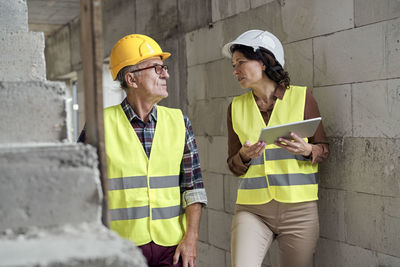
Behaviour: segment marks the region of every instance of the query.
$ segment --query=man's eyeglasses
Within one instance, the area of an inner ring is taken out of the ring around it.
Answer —
[[[163,70],[168,71],[168,67],[167,65],[153,64],[155,65],[151,66],[135,70],[131,71],[131,73],[137,72],[140,71],[149,69],[154,68],[154,69],[156,73],[157,74],[161,74]]]

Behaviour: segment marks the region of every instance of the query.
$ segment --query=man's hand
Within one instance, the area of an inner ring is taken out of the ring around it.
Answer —
[[[251,142],[247,140],[243,145],[241,149],[239,150],[239,154],[243,161],[244,162],[248,162],[252,159],[261,156],[265,149],[266,145],[267,144],[263,141],[259,141],[254,144],[251,144]]]
[[[292,137],[294,141],[288,140],[284,138],[278,138],[278,142],[275,142],[275,146],[276,145],[284,149],[293,154],[303,155],[303,156],[307,157],[311,155],[312,151],[312,144],[307,143],[300,137],[296,134],[291,132],[290,136]]]
[[[185,212],[186,216],[186,220],[187,226],[186,233],[181,241],[178,246],[173,257],[173,263],[174,265],[178,263],[180,256],[182,260],[183,267],[195,267],[196,265],[197,250],[198,232],[202,206],[200,203],[195,203],[186,207]]]
[[[179,257],[183,257],[182,258],[183,267],[195,267],[196,265],[197,249],[197,237],[189,236],[191,235],[186,234],[178,245],[173,258],[173,263],[174,265],[178,263],[179,259]]]

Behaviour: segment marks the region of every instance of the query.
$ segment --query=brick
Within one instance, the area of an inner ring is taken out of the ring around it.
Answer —
[[[211,23],[211,0],[199,0],[195,1],[187,0],[178,0],[178,17],[180,30],[184,32],[189,32],[194,30],[205,26]]]
[[[354,24],[353,5],[353,0],[340,0],[335,2],[328,0],[289,0],[282,3],[281,14],[283,27],[283,31],[286,33],[286,37],[282,41],[286,43],[313,37],[346,29],[353,28]]]
[[[314,86],[320,86],[359,82],[392,78],[400,76],[400,54],[397,52],[400,48],[398,41],[400,36],[400,19],[392,21],[375,24],[336,33],[328,36],[314,38]]]
[[[306,86],[311,89],[313,88],[313,63],[312,40],[310,39],[284,45],[285,57],[285,64],[284,68],[289,74],[291,84],[296,85]]]
[[[47,77],[51,80],[56,80],[60,76],[70,73],[72,71],[71,66],[70,34],[71,34],[69,25],[66,25],[52,35],[46,38],[46,47],[45,51],[46,57]]]
[[[227,0],[211,0],[212,10],[212,21],[215,22],[234,15],[248,10],[250,9],[250,1],[248,0],[235,0],[231,1]]]
[[[400,138],[400,79],[395,79],[393,80],[387,80],[353,84],[352,89],[353,107],[354,137],[375,137]]]
[[[212,267],[217,266],[222,267],[227,266],[229,266],[225,264],[225,251],[223,250],[202,242],[198,242],[198,255],[196,263],[197,266],[202,267]]]
[[[353,136],[353,119],[351,115],[352,113],[352,96],[351,85],[339,85],[337,86],[317,87],[313,89],[313,95],[317,102],[320,110],[321,115],[323,119],[323,124],[325,132],[327,136],[338,137],[342,137]]]
[[[207,97],[207,93],[209,85],[209,80],[207,79],[206,70],[206,64],[199,64],[201,65],[196,65],[188,67],[187,71],[188,75],[187,79],[188,97],[189,105],[192,105],[199,100],[205,100]]]
[[[238,185],[238,177],[231,175],[224,175],[224,202],[225,210],[227,213],[234,214],[234,211],[236,202]]]
[[[388,20],[400,17],[400,5],[399,1],[395,0],[383,0],[379,1],[369,0],[354,0],[355,20],[355,25],[358,27],[363,25],[375,23],[381,21]]]
[[[367,250],[360,247],[355,246],[344,243],[323,238],[320,238],[318,244],[316,251],[315,260],[315,266],[334,267],[340,266],[343,267],[353,267],[355,266],[372,267],[378,266],[375,254],[373,251]]]
[[[192,122],[193,130],[196,135],[209,136],[223,136],[227,134],[226,117],[228,106],[230,102],[226,99],[222,98],[216,98],[209,101],[208,100],[202,101],[198,101],[193,105],[189,106],[189,110],[188,115]],[[212,116],[209,115],[212,110]]]
[[[64,140],[66,137],[65,91],[66,89],[64,84],[56,82],[31,82],[27,83],[17,82],[0,82],[0,111],[2,118],[0,125],[0,143],[48,142],[55,142]]]
[[[29,32],[24,33],[20,33],[0,34],[0,51],[2,51],[2,59],[0,62],[0,81],[33,81],[44,80],[46,77],[46,69],[44,55],[44,37],[43,33]]]
[[[222,58],[221,50],[223,45],[223,32],[222,23],[216,23],[209,27],[203,28],[190,32],[185,35],[186,47],[187,65],[191,66],[208,62]]]
[[[157,40],[167,39],[175,35],[178,31],[178,14],[177,1],[173,0],[162,1],[152,0],[138,0],[135,2],[136,18],[135,25],[137,33],[144,33],[148,35]]]
[[[207,194],[208,204],[208,208],[216,210],[220,210],[223,211],[224,209],[224,184],[223,175],[209,172],[204,172],[203,174],[203,178],[205,187]]]
[[[28,12],[27,5],[25,0],[21,0],[17,1],[13,0],[4,0],[0,2],[0,25],[2,25],[0,31],[0,35],[5,33],[14,32],[28,32]]]
[[[97,156],[95,150],[89,146],[79,145],[63,145],[34,145],[23,147],[10,146],[0,148],[0,168],[2,172],[0,179],[1,184],[0,191],[0,231],[8,228],[17,229],[21,227],[31,227],[35,226],[44,227],[60,224],[78,224],[84,222],[94,222],[100,220],[100,210],[101,206],[99,176],[97,165]]]
[[[327,189],[319,188],[319,195],[318,208],[319,212],[320,232],[320,236],[326,238],[333,240],[341,241],[345,241],[345,219],[344,221],[345,207],[344,203],[345,201],[345,191],[331,189]]]
[[[218,248],[223,249],[229,251],[230,249],[230,238],[231,232],[232,216],[226,213],[220,211],[216,211],[208,208],[208,220],[209,240],[209,244]]]
[[[133,243],[117,236],[117,234],[107,229],[98,222],[89,224],[81,224],[77,226],[61,226],[47,230],[39,229],[30,229],[26,232],[21,233],[21,231],[11,236],[8,235],[0,237],[0,265],[12,267],[23,266],[66,266],[105,267],[109,266],[122,267],[128,266],[137,267],[142,267],[147,266],[146,261],[141,252]]]
[[[375,138],[346,138],[341,141],[341,139],[330,139],[330,147],[331,153],[328,161],[320,165],[320,185],[325,188],[338,189],[360,192],[385,196],[396,197],[400,197],[400,188],[393,185],[398,183],[400,170],[398,159],[400,156],[400,143],[398,139]]]
[[[228,169],[227,160],[227,137],[216,136],[215,135],[210,142],[208,152],[208,160],[209,171],[225,174],[231,174],[230,170]]]
[[[109,56],[114,45],[123,37],[129,34],[138,33],[143,33],[135,30],[135,23],[136,19],[135,8],[135,1],[117,0],[103,0],[102,27],[103,25],[104,56]],[[147,17],[141,17],[141,22]]]
[[[203,207],[200,220],[199,231],[199,239],[197,240],[208,243],[208,209]]]
[[[208,82],[208,92],[207,94],[210,98],[225,97],[240,95],[246,92],[246,90],[241,88],[235,77],[233,75],[232,68],[232,64],[230,59],[223,59],[207,63],[205,68],[207,74],[206,79]]]
[[[400,231],[400,197],[388,197],[358,193],[352,193],[348,192],[346,198],[345,203],[346,211],[345,215],[346,227],[346,240],[351,244],[386,254],[392,255],[398,257],[400,256],[400,237],[398,234]]]

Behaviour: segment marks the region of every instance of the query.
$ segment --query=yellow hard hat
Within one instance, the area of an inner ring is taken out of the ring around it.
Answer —
[[[132,34],[124,37],[119,40],[114,46],[111,52],[110,59],[110,69],[112,76],[113,80],[115,80],[119,71],[126,66],[134,65],[146,59],[159,56],[164,60],[170,56],[171,54],[167,52],[163,52],[158,44],[151,38],[145,35],[139,34]]]

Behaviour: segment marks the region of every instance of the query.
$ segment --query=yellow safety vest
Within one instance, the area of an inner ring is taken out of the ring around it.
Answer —
[[[157,123],[150,154],[148,158],[140,141],[120,105],[116,105],[105,109],[104,114],[105,136],[109,190],[110,228],[123,237],[129,239],[139,245],[143,245],[153,241],[158,245],[167,246],[177,245],[182,239],[186,229],[186,219],[181,204],[181,196],[179,180],[180,167],[184,151],[185,139],[185,125],[181,110],[157,106]]]
[[[272,144],[267,144],[265,151],[260,157],[252,160],[249,169],[239,180],[237,200],[237,204],[245,204],[250,205],[267,203],[273,199],[280,202],[291,203],[310,201],[318,199],[318,187],[317,180],[318,164],[313,164],[302,156],[292,154],[281,148]],[[267,127],[257,105],[254,98],[252,90],[250,92],[234,98],[232,105],[232,122],[233,128],[239,138],[242,145],[247,139],[253,143],[257,142],[262,128]],[[286,91],[282,100],[277,99],[268,124],[268,127],[293,122],[304,120],[304,114],[306,87],[291,86]],[[303,139],[308,142],[307,138]]]

